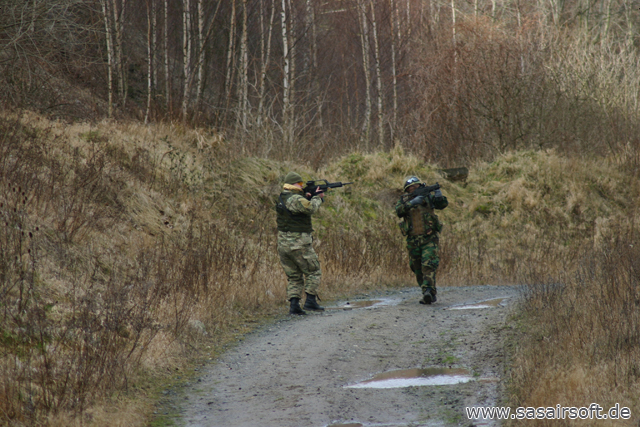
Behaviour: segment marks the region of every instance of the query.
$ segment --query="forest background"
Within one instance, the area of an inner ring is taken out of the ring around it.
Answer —
[[[163,385],[190,363],[214,356],[228,342],[259,320],[284,310],[284,279],[276,258],[273,199],[287,171],[296,169],[306,177],[357,182],[350,190],[333,192],[317,221],[317,246],[323,265],[324,299],[375,288],[411,285],[404,247],[391,209],[406,175],[417,174],[428,183],[439,181],[452,204],[444,213],[441,285],[530,284],[524,303],[513,320],[519,327],[510,341],[507,403],[516,407],[621,403],[639,417],[640,296],[637,234],[640,131],[639,3],[631,0],[336,0],[318,1],[264,0],[2,0],[0,18],[0,216],[0,423],[8,425],[143,425],[153,422],[153,404]],[[461,165],[471,170],[467,181],[447,181],[441,170]]]

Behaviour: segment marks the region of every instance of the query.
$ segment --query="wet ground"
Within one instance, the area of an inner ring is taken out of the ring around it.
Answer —
[[[494,406],[498,404],[504,377],[503,335],[507,327],[505,320],[519,293],[516,287],[476,286],[439,289],[438,302],[429,306],[419,304],[420,295],[418,287],[373,295],[354,301],[340,301],[327,307],[326,312],[286,318],[250,334],[238,345],[209,366],[200,368],[201,377],[187,387],[179,411],[182,415],[175,421],[177,425],[193,427],[318,427],[334,426],[392,427],[498,425],[492,420],[468,420],[464,408],[470,406]]]

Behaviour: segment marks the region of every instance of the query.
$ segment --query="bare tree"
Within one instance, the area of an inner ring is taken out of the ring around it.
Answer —
[[[365,80],[365,111],[362,129],[364,133],[364,140],[368,147],[370,141],[371,127],[372,99],[371,101],[371,80],[369,58],[370,60],[369,45],[369,39],[368,20],[363,0],[356,0],[357,12],[360,31],[360,38],[362,50],[363,69]]]
[[[370,0],[371,13],[372,19],[372,25],[374,44],[374,53],[376,65],[377,104],[378,122],[378,134],[379,146],[381,149],[384,145],[384,133],[383,110],[383,93],[382,82],[381,67],[380,50],[377,29],[377,24],[374,1]]]
[[[283,49],[284,70],[283,75],[283,96],[282,117],[285,143],[288,147],[292,141],[289,112],[290,106],[290,63],[289,40],[287,14],[287,4],[286,0],[282,0],[281,19],[281,25]]]
[[[153,11],[152,16],[151,25],[154,29],[152,33],[152,43],[154,47],[154,63],[152,67],[152,82],[154,87],[154,91],[157,93],[158,88],[157,87],[159,79],[158,78],[158,48],[158,8],[159,0],[152,0],[152,6]]]
[[[165,84],[165,96],[167,112],[171,117],[172,113],[171,81],[170,66],[169,41],[169,0],[164,0],[164,35],[163,39],[164,55],[164,62]]]
[[[297,41],[296,36],[297,32],[295,8],[294,10],[292,0],[287,0],[287,5],[289,10],[288,17],[288,22],[289,28],[288,32],[289,44],[289,83],[290,87],[289,94],[289,107],[288,115],[289,133],[292,139],[294,136],[294,130],[296,122],[296,110],[290,107],[294,105],[296,101],[295,97],[296,93],[295,89],[297,77],[296,71]]]
[[[311,52],[311,68],[310,73],[313,79],[313,90],[316,94],[316,108],[317,110],[316,115],[318,118],[318,125],[321,129],[323,127],[322,108],[322,97],[320,89],[319,79],[317,75],[318,67],[318,52],[317,34],[316,17],[314,7],[312,0],[306,0],[307,14],[307,28],[311,30],[311,44],[310,48]]]
[[[227,114],[231,99],[231,94],[233,83],[233,71],[235,67],[235,43],[236,21],[236,0],[232,0],[231,16],[226,64],[226,72],[224,84],[225,84],[225,115]]]
[[[247,131],[248,110],[249,106],[248,95],[248,88],[249,84],[248,77],[248,69],[249,65],[248,54],[248,45],[247,4],[247,0],[242,0],[243,11],[242,16],[242,30],[240,44],[240,78],[238,102],[239,102],[238,115],[243,131]]]
[[[390,10],[391,36],[391,53],[392,57],[391,62],[393,98],[393,120],[391,128],[392,128],[392,140],[393,140],[395,129],[397,125],[398,115],[398,91],[397,84],[396,53],[397,45],[400,41],[401,37],[400,30],[399,14],[396,0],[389,0]]]
[[[195,83],[196,87],[196,96],[194,104],[197,110],[200,106],[202,94],[204,87],[204,82],[205,76],[204,71],[206,47],[211,37],[212,32],[214,28],[213,22],[217,16],[222,0],[218,0],[216,8],[212,16],[210,25],[205,35],[205,31],[206,24],[203,4],[203,0],[197,0],[197,23],[197,32],[194,36],[192,31],[189,36],[196,38],[195,42],[196,46],[195,53],[192,53],[193,58],[190,60],[191,66],[189,67],[190,71],[185,83],[186,88],[185,92],[188,99],[192,99],[193,87]],[[188,102],[187,109],[187,113],[190,105],[192,104]],[[192,29],[195,24],[191,24]],[[193,41],[190,43],[193,45]]]
[[[206,43],[204,31],[205,25],[205,16],[203,0],[197,0],[197,10],[198,16],[197,20],[198,26],[198,45],[195,65],[198,71],[197,76],[198,76],[197,81],[198,80],[196,92],[196,99],[195,103],[196,109],[200,107],[201,98],[204,87],[204,59],[205,45]],[[220,2],[219,0],[218,5],[219,7]],[[217,13],[217,7],[216,9],[216,15]]]
[[[112,2],[113,24],[115,44],[114,48],[115,56],[115,69],[117,70],[118,86],[122,108],[125,108],[128,94],[128,89],[126,65],[124,59],[124,29],[125,15],[127,0],[106,0]]]
[[[264,36],[265,32],[263,18],[263,13],[260,14],[261,20],[261,66],[259,88],[259,101],[257,115],[258,124],[261,125],[263,118],[263,108],[265,99],[266,83],[267,69],[268,69],[271,53],[271,40],[273,31],[275,11],[276,9],[275,4],[275,0],[271,0],[271,9],[268,26],[266,44]],[[263,2],[260,2],[260,6],[263,7]]]
[[[453,47],[454,63],[457,63],[457,55],[456,48],[457,50],[456,29],[456,9],[455,0],[451,0],[451,4],[452,24],[452,43]]]
[[[155,25],[156,5],[154,0],[146,0],[148,33],[147,34],[147,61],[148,65],[147,74],[147,102],[144,123],[148,124],[151,106],[153,87],[154,64],[155,52]]]
[[[192,74],[192,27],[191,4],[191,0],[183,0],[183,43],[182,47],[183,61],[183,75],[182,114],[183,120],[187,119],[190,94],[189,93],[189,88],[192,77],[191,72]]]
[[[125,17],[126,0],[100,0],[105,28],[105,39],[107,47],[108,67],[108,86],[109,100],[108,115],[112,118],[113,110],[114,79],[118,81],[117,88],[122,108],[125,107],[127,95],[127,86],[126,69],[123,51],[124,46],[123,41],[124,34],[123,25]]]
[[[102,9],[105,28],[105,38],[107,50],[107,59],[108,63],[107,66],[108,104],[108,116],[110,119],[113,115],[113,97],[114,89],[113,85],[115,62],[115,54],[113,46],[113,37],[111,29],[112,28],[111,21],[112,17],[109,0],[101,0]]]
[[[407,36],[411,38],[412,28],[412,21],[411,16],[412,18],[411,5],[411,1],[413,0],[404,0],[406,1],[405,6],[406,4],[406,18]]]

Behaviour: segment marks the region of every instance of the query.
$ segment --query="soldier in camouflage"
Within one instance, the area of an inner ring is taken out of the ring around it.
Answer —
[[[303,189],[304,182],[300,175],[294,172],[286,174],[283,190],[279,196],[276,206],[278,235],[277,242],[278,253],[288,281],[287,292],[287,298],[290,302],[290,314],[299,315],[307,314],[299,305],[302,292],[306,294],[304,310],[321,311],[325,310],[316,301],[317,293],[321,278],[321,273],[319,259],[312,245],[312,226],[311,215],[317,212],[323,201],[324,194],[318,188],[313,196],[308,193],[306,198]]]
[[[420,301],[421,304],[430,304],[437,301],[436,272],[439,263],[438,251],[439,239],[439,234],[443,228],[433,209],[441,210],[448,206],[448,202],[439,189],[426,197],[412,195],[413,191],[423,185],[418,177],[412,176],[407,179],[404,184],[404,193],[395,206],[396,213],[402,220],[400,227],[404,236],[406,236],[410,262],[410,266],[423,293],[423,297]]]

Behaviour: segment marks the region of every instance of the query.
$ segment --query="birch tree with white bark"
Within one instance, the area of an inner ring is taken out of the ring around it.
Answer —
[[[380,150],[384,145],[384,140],[385,134],[384,130],[383,109],[383,93],[382,76],[380,52],[378,33],[377,29],[378,25],[376,17],[375,6],[374,0],[370,0],[371,15],[374,46],[374,52],[376,76],[377,98],[378,131],[378,140]]]
[[[248,36],[248,23],[247,0],[242,0],[242,29],[240,41],[240,75],[238,103],[238,118],[240,122],[242,130],[246,132],[247,130],[249,103],[248,95],[249,91],[249,79]]]
[[[287,8],[287,0],[282,0],[281,5],[281,30],[283,49],[283,59],[284,63],[283,76],[283,90],[282,113],[283,138],[287,147],[290,147],[292,142],[290,111],[290,82],[291,72],[290,68],[291,58],[289,50],[289,38]]]
[[[362,126],[363,138],[366,146],[368,147],[370,140],[372,123],[371,121],[372,107],[371,84],[370,55],[370,44],[368,24],[368,20],[364,3],[364,0],[356,0],[357,13],[360,33],[360,40],[362,52],[362,63],[365,82],[365,107],[364,118]]]

